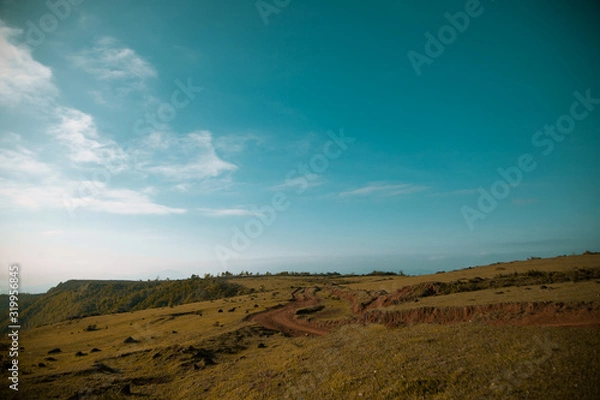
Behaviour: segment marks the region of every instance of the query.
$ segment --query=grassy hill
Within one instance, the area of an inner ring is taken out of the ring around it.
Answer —
[[[259,276],[160,282],[67,282],[46,294],[55,307],[69,307],[58,298],[63,293],[90,305],[99,294],[119,301],[107,308],[117,309],[125,304],[116,294],[124,284],[134,294],[142,288],[156,292],[159,305],[170,299],[165,293],[181,291],[185,283],[197,288],[223,284],[239,295],[158,308],[140,309],[147,303],[138,302],[136,311],[71,319],[20,331],[20,398],[37,399],[123,399],[135,397],[154,399],[414,399],[597,398],[600,388],[600,254],[584,255],[493,264],[426,276]],[[320,327],[324,335],[282,333],[277,324],[292,319],[301,333],[302,326]],[[0,341],[0,362],[5,368],[8,343]],[[4,386],[0,388],[0,398],[18,398]],[[256,321],[270,314],[272,327]],[[84,307],[70,311],[83,313]]]
[[[50,289],[46,294],[36,295],[20,294],[20,316],[21,324],[27,328],[31,328],[63,321],[91,316],[134,311],[162,307],[169,307],[189,303],[235,296],[248,293],[254,291],[238,284],[230,282],[223,278],[201,278],[196,277],[184,280],[148,281],[70,280]],[[3,301],[2,307],[6,308],[7,301]],[[3,312],[3,317],[9,313]]]

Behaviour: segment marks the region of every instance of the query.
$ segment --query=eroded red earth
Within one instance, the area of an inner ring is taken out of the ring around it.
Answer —
[[[326,290],[350,303],[354,316],[346,321],[329,322],[325,320],[298,318],[297,311],[303,308],[319,305],[320,300],[316,295],[317,287],[296,289],[290,302],[253,315],[248,319],[260,324],[269,329],[277,330],[291,336],[312,335],[322,335],[328,333],[334,325],[353,323],[367,324],[372,323],[383,324],[389,327],[396,327],[421,323],[448,324],[479,321],[496,325],[584,327],[600,328],[600,304],[596,302],[569,304],[550,302],[506,303],[452,307],[416,307],[412,309],[397,311],[386,310],[379,307],[388,305],[404,295],[401,288],[395,296],[386,293],[342,290],[334,286]]]

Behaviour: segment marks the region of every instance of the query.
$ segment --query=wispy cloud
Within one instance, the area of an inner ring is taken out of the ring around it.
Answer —
[[[222,159],[216,154],[212,139],[212,134],[207,131],[196,131],[182,137],[178,137],[172,134],[156,133],[144,139],[134,152],[137,162],[137,167],[140,171],[161,176],[172,181],[201,180],[218,177],[236,170],[237,166]]]
[[[204,214],[204,215],[212,217],[219,217],[242,216],[262,216],[263,214],[258,211],[253,210],[245,208],[237,208],[219,209],[201,208],[196,209]]]
[[[185,209],[171,207],[156,203],[149,196],[146,190],[116,189],[107,187],[100,182],[88,181],[75,181],[66,179],[56,182],[44,184],[36,184],[0,178],[0,207],[7,209],[16,208],[31,210],[56,209],[73,210],[85,210],[115,214],[142,215],[158,215],[179,214],[186,213]]]
[[[132,49],[124,46],[112,37],[103,37],[95,42],[93,47],[85,49],[71,56],[67,57],[73,67],[81,70],[93,76],[98,81],[104,84],[101,91],[93,90],[89,92],[96,104],[108,104],[106,97],[117,96],[124,97],[134,90],[142,90],[146,88],[146,81],[157,76],[157,72],[151,64]]]
[[[6,27],[0,19],[0,106],[15,107],[25,103],[41,106],[47,103],[49,99],[57,95],[58,91],[52,81],[52,70],[36,61],[32,58],[31,51],[28,47],[14,44],[15,39],[22,35],[22,30]]]
[[[144,215],[157,215],[180,214],[187,212],[182,208],[174,208],[156,203],[149,198],[148,194],[148,190],[114,189],[100,187],[98,192],[86,197],[76,197],[65,200],[72,206],[95,211],[115,214]],[[99,182],[94,182],[97,187]]]
[[[90,49],[86,49],[75,55],[69,57],[74,67],[79,68],[101,80],[143,80],[149,78],[155,77],[157,74],[153,66],[137,54],[134,50],[120,45],[117,40],[111,37],[104,37],[96,41],[95,45]]]
[[[49,177],[55,173],[54,168],[50,165],[39,160],[37,154],[30,150],[16,143],[20,140],[20,136],[15,134],[10,135],[15,141],[10,148],[0,148],[0,173],[5,176],[10,175],[14,175],[17,177],[27,176],[40,177]]]
[[[253,142],[257,144],[262,144],[264,140],[263,138],[257,135],[250,133],[246,134],[238,134],[226,135],[218,137],[214,139],[214,147],[219,153],[228,154],[228,155],[240,153],[245,150],[249,143]]]
[[[339,193],[339,197],[355,197],[362,196],[391,197],[410,194],[426,190],[428,187],[419,185],[409,184],[392,184],[381,182],[372,182],[365,186],[360,188]]]
[[[72,108],[58,108],[56,111],[59,116],[60,122],[50,128],[48,132],[69,150],[69,156],[71,160],[77,163],[96,163],[104,166],[113,173],[117,173],[126,168],[127,154],[119,147],[115,141],[102,137],[99,133],[92,117],[87,114]]]
[[[0,207],[6,209],[42,210],[47,209],[63,209],[67,211],[77,209],[116,214],[130,214],[155,215],[178,214],[185,213],[185,209],[171,207],[156,203],[151,197],[156,191],[149,187],[141,189],[112,188],[100,181],[73,180],[63,174],[58,166],[41,161],[39,154],[20,143],[20,135],[10,134],[12,141],[1,140],[0,155]],[[99,162],[103,159],[93,158],[84,158],[85,161],[92,161]],[[74,154],[87,154],[81,151],[75,151]]]
[[[307,175],[286,180],[286,181],[280,184],[268,188],[273,191],[286,191],[290,190],[305,189],[320,186],[328,182],[322,176],[315,174],[307,174]]]

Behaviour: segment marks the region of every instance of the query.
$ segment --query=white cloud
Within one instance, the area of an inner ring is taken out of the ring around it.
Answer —
[[[225,173],[235,171],[238,167],[218,157],[213,146],[211,133],[207,131],[197,131],[182,137],[161,133],[156,133],[148,136],[133,152],[138,162],[137,166],[140,171],[161,176],[172,181],[197,180],[203,180],[218,177]]]
[[[70,179],[61,174],[56,166],[39,161],[39,155],[21,145],[19,135],[11,134],[13,141],[11,148],[6,147],[6,140],[1,141],[4,147],[0,147],[0,207],[4,209],[12,209],[16,208],[27,210],[62,209],[67,213],[73,213],[77,210],[86,210],[116,214],[136,214],[155,215],[178,214],[185,213],[185,209],[171,207],[156,203],[151,198],[157,191],[152,187],[148,187],[138,190],[112,188],[101,182],[84,180],[80,181]],[[82,129],[88,126],[85,122]],[[96,137],[95,132],[89,134]],[[73,125],[82,128],[77,123]]]
[[[96,193],[92,190],[89,196],[65,198],[66,207],[78,207],[95,211],[116,214],[130,214],[157,215],[180,214],[185,213],[186,209],[170,207],[153,202],[146,193],[153,191],[145,189],[138,191],[127,189],[114,189],[104,188],[97,182],[91,182],[87,183],[97,187],[98,192]]]
[[[62,209],[67,213],[74,214],[79,210],[85,210],[115,214],[144,215],[156,215],[179,214],[185,213],[186,209],[169,207],[152,201],[148,195],[146,190],[112,189],[99,182],[65,180],[50,184],[35,184],[24,182],[7,180],[0,177],[0,207],[5,209],[16,208],[31,210],[54,209]]]
[[[37,159],[37,155],[32,151],[25,148],[17,144],[14,149],[0,148],[0,172],[3,175],[12,174],[17,175],[40,176],[42,177],[51,175],[55,173],[54,168],[48,164],[42,162]]]
[[[115,141],[101,137],[91,116],[75,109],[67,108],[60,108],[55,111],[59,114],[60,122],[49,129],[49,133],[55,137],[61,144],[68,148],[69,152],[69,158],[76,163],[95,163],[103,166],[112,173],[117,173],[126,168],[127,155]]]
[[[428,189],[428,187],[424,186],[409,184],[390,184],[382,182],[372,182],[365,186],[354,190],[342,192],[338,195],[341,197],[366,196],[390,197],[410,194]]]
[[[245,208],[238,208],[220,209],[198,208],[197,210],[202,212],[205,215],[213,217],[217,217],[240,216],[262,216],[263,214],[258,211],[252,210]]]
[[[220,136],[220,137],[214,139],[214,146],[217,151],[226,154],[235,154],[240,153],[245,150],[249,142],[254,142],[257,144],[262,144],[264,139],[254,134],[248,133],[250,134]]]
[[[98,40],[92,48],[84,50],[75,55],[68,57],[74,67],[82,70],[92,75],[99,80],[104,81],[119,81],[120,83],[129,82],[129,88],[142,88],[144,80],[158,76],[153,66],[141,57],[132,49],[121,46],[114,38],[109,37],[105,37]]]
[[[307,188],[316,187],[325,184],[327,181],[319,175],[313,174],[309,174],[302,176],[291,179],[289,179],[282,183],[268,188],[273,191],[301,190],[306,190]]]
[[[39,105],[44,105],[52,98],[57,95],[58,91],[52,82],[52,70],[36,61],[32,58],[31,51],[27,46],[14,44],[13,40],[22,35],[22,30],[6,27],[0,20],[0,106],[10,106],[14,107],[24,103]]]

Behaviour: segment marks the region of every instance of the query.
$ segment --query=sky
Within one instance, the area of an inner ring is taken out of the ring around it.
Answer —
[[[222,273],[292,271],[358,273],[385,270],[419,274],[502,261],[600,250],[600,156],[600,27],[594,2],[492,1],[306,1],[288,0],[184,1],[0,0],[0,265],[0,279],[7,281],[9,264],[19,263],[22,291],[43,291],[67,279],[148,279]]]

